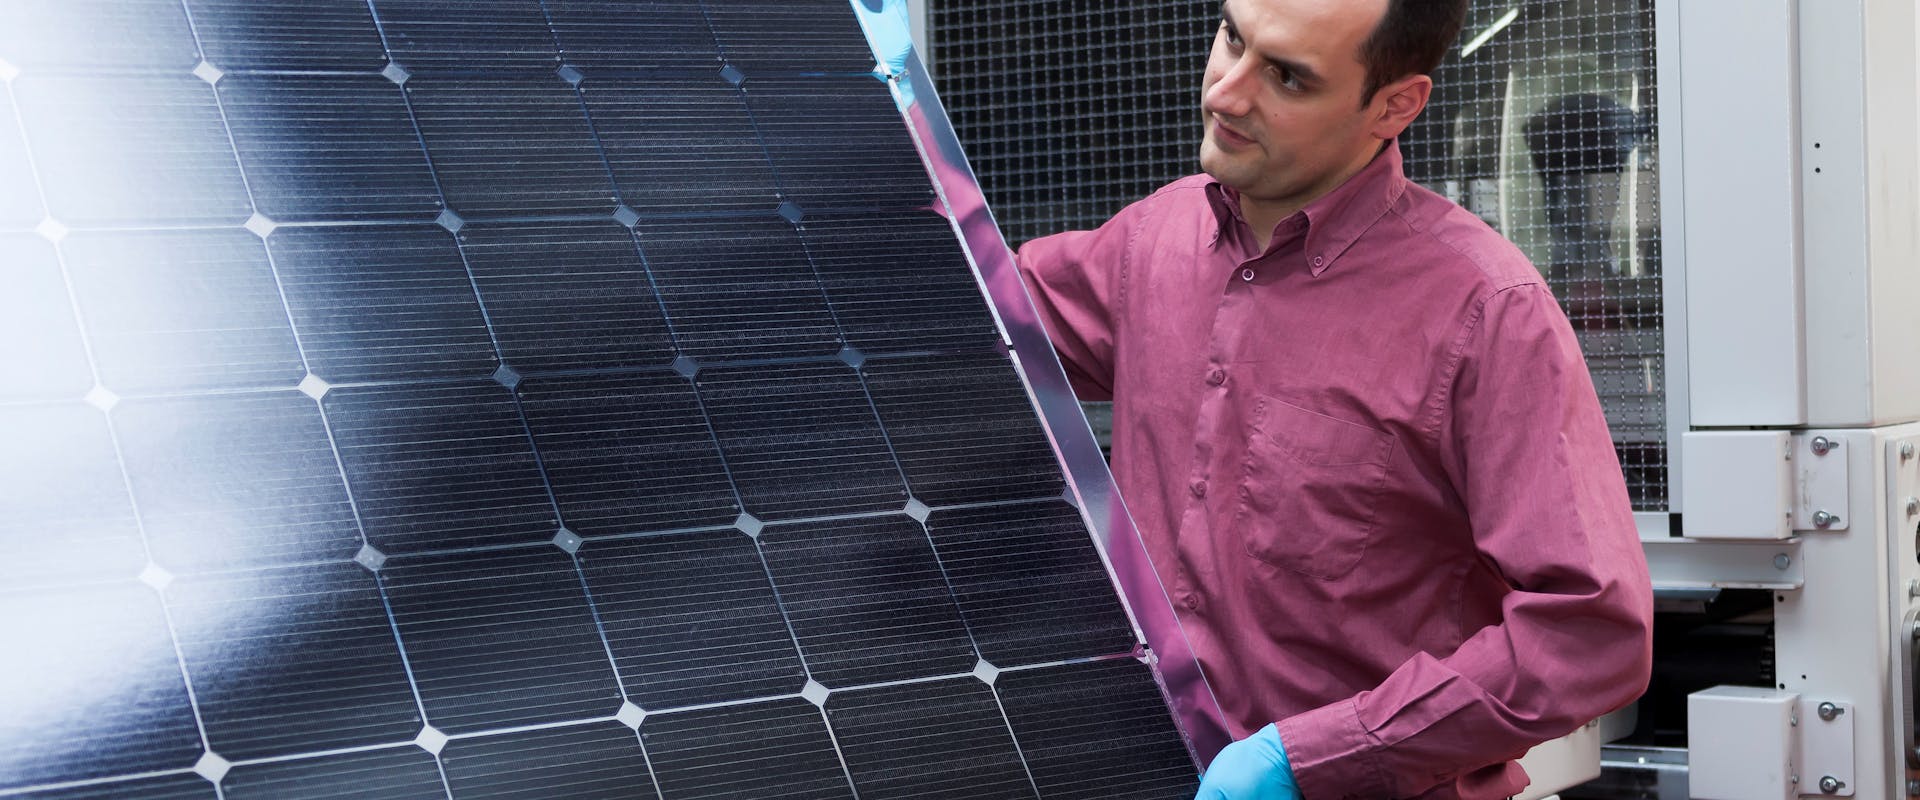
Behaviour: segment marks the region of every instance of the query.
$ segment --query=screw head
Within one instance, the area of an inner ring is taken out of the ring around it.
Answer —
[[[1831,440],[1824,436],[1814,437],[1811,443],[1811,450],[1817,456],[1825,456],[1836,447],[1835,443]]]
[[[1815,513],[1812,518],[1815,527],[1819,529],[1826,529],[1832,527],[1837,524],[1840,520],[1838,516],[1824,510],[1820,510]]]
[[[1914,458],[1916,451],[1914,443],[1910,442],[1902,442],[1899,447],[1899,454],[1902,461],[1912,460]]]
[[[1831,702],[1823,702],[1817,706],[1816,712],[1821,720],[1825,721],[1831,721],[1844,713],[1844,709]]]
[[[1836,778],[1832,776],[1823,776],[1819,782],[1819,787],[1822,792],[1828,794],[1832,794],[1837,793],[1844,784]]]
[[[1790,566],[1792,559],[1788,554],[1782,553],[1776,555],[1772,561],[1777,570],[1786,570]]]

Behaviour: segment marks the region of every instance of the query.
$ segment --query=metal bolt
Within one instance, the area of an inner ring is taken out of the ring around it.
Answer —
[[[1912,460],[1915,455],[1915,445],[1911,442],[1902,442],[1899,448],[1899,453],[1901,461],[1905,461]]]
[[[1811,450],[1817,456],[1825,456],[1837,446],[1833,441],[1823,436],[1819,436],[1814,438],[1811,443]]]
[[[1906,785],[1907,787],[1907,793],[1910,795],[1920,795],[1920,780],[1908,780]]]
[[[1819,510],[1813,516],[1813,523],[1817,529],[1827,529],[1832,527],[1840,522],[1840,518],[1836,515],[1824,510]]]
[[[1846,785],[1833,776],[1823,776],[1819,782],[1819,787],[1822,792],[1826,794],[1835,794]]]
[[[1823,702],[1817,706],[1816,712],[1822,721],[1831,721],[1844,713],[1844,709],[1831,702]]]
[[[1776,555],[1772,561],[1777,570],[1787,570],[1793,560],[1788,554],[1782,553]]]
[[[1920,515],[1920,498],[1910,497],[1906,501],[1905,508],[1907,516],[1913,516]]]

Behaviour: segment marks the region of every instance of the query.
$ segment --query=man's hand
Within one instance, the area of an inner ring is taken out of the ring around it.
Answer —
[[[1302,800],[1294,781],[1290,763],[1275,725],[1269,724],[1247,738],[1231,743],[1217,755],[1203,776],[1196,800]]]

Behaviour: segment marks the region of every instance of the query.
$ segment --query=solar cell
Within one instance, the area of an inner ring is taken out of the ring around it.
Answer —
[[[717,73],[722,63],[702,4],[697,0],[656,0],[646,3],[645,13],[634,13],[634,3],[617,0],[572,0],[547,5],[548,15],[566,63],[588,70],[689,69]]]
[[[352,226],[278,229],[267,240],[310,370],[331,384],[416,378],[489,376],[499,366],[473,285],[453,236],[437,226]]]
[[[905,128],[899,124],[899,113],[886,84],[867,77],[763,78],[751,75],[745,85],[748,103],[775,167],[784,196],[810,213],[835,209],[868,210],[874,209],[903,210],[928,207],[934,201],[931,183]]]
[[[446,800],[447,796],[434,755],[410,744],[397,747],[329,755],[312,758],[241,765],[228,772],[220,782],[226,800],[333,800],[338,797],[359,800]]]
[[[520,401],[567,528],[580,535],[620,534],[730,524],[741,511],[691,382],[674,373],[640,375],[586,376],[529,380],[519,386]]]
[[[914,495],[931,506],[1057,496],[1064,490],[1063,476],[1045,432],[1029,412],[1025,388],[1009,360],[997,352],[870,360],[864,369],[873,399]]]
[[[663,709],[800,692],[807,678],[753,540],[737,530],[724,530],[609,541],[589,541],[580,551],[583,571],[629,700],[643,709]]]
[[[1136,647],[1128,618],[1109,587],[1107,575],[1075,509],[1060,501],[935,510],[926,523],[982,656],[996,666],[1037,663],[1122,653]]]
[[[0,494],[0,586],[16,587],[105,578],[127,579],[139,573],[147,560],[105,415],[95,408],[74,402],[7,409],[0,417],[0,484],[8,488]]]
[[[249,0],[186,0],[205,59],[220,70],[286,70],[379,71],[388,60],[379,33],[366,0],[300,0],[296,2]]]
[[[977,679],[965,678],[832,693],[825,707],[856,789],[863,800],[940,797],[953,800],[1038,798],[992,689]]]
[[[213,784],[196,774],[187,773],[151,778],[82,785],[67,788],[32,791],[10,796],[14,800],[217,800]]]
[[[746,511],[765,521],[836,514],[900,510],[908,498],[897,467],[856,371],[840,363],[702,369],[696,381]]]
[[[8,648],[6,680],[0,683],[0,767],[0,790],[191,767],[202,756],[201,740],[159,596],[149,587],[135,583],[89,586],[34,592],[0,592],[0,639]]]
[[[408,740],[420,731],[423,721],[404,668],[374,575],[358,564],[345,560],[317,567],[293,567],[181,577],[165,590],[175,632],[210,748],[231,760],[279,756]]]
[[[441,203],[401,88],[379,75],[240,75],[222,77],[217,88],[257,210],[277,222],[325,220],[429,219],[441,212]]]
[[[825,72],[862,73],[874,70],[875,60],[856,19],[842,0],[728,0],[705,3],[713,30],[728,61],[750,74],[785,72]]]
[[[103,77],[24,73],[11,83],[49,213],[65,227],[136,223],[144,225],[240,224],[253,210],[213,88],[200,78],[189,74]]]
[[[129,399],[115,406],[113,418],[129,485],[138,506],[148,547],[155,562],[175,573],[350,560],[362,543],[350,500],[339,472],[317,403],[296,391]]]
[[[780,202],[767,152],[759,140],[743,94],[715,68],[697,75],[602,76],[594,72],[579,87],[624,202],[636,211],[650,215],[755,211],[770,214]]]
[[[373,0],[372,4],[394,61],[409,71],[550,70],[558,66],[560,57],[541,3],[525,0]]]
[[[183,72],[192,69],[198,60],[194,37],[181,4],[175,0],[15,0],[7,6],[8,24],[0,27],[0,59],[22,69],[173,69]]]
[[[715,219],[642,220],[639,227],[641,247],[654,277],[680,352],[697,359],[741,359],[833,354],[841,345],[831,311],[796,230],[787,220],[770,216]]]
[[[905,515],[867,519],[768,526],[761,538],[769,567],[813,678],[830,689],[970,671],[978,657],[943,576],[941,566],[921,525]]]
[[[0,293],[0,337],[9,342],[33,342],[33,346],[0,348],[0,399],[79,397],[94,384],[87,365],[86,348],[72,307],[55,247],[43,238],[29,234],[0,234],[0,274],[5,276],[9,290]]]
[[[820,709],[802,699],[785,700],[652,715],[641,722],[639,730],[664,800],[730,800],[744,796],[771,800],[852,800],[849,782]]]
[[[0,94],[8,102],[0,103],[0,186],[9,187],[8,191],[0,194],[0,231],[29,229],[39,224],[45,216],[17,116],[14,112],[11,89]]]
[[[117,392],[295,386],[306,374],[281,293],[262,240],[242,229],[199,230],[79,232],[62,241],[62,251],[78,308],[82,313],[102,385]]]
[[[429,724],[447,734],[612,716],[623,701],[579,577],[568,554],[551,546],[396,559],[380,573]]]
[[[1049,800],[1141,800],[1193,797],[1198,788],[1197,776],[1179,744],[1180,734],[1166,714],[1164,701],[1149,667],[1130,658],[1055,666],[1002,673],[994,685],[1041,796]]]
[[[583,725],[527,731],[450,742],[441,754],[453,796],[468,800],[597,800],[601,798],[621,798],[625,800],[653,800],[658,797],[635,731],[619,723],[608,721]]]
[[[847,344],[866,352],[977,349],[991,348],[999,339],[992,317],[980,301],[980,289],[945,217],[929,212],[882,212],[859,215],[807,216],[801,227],[801,236],[815,266]]]
[[[495,383],[474,384],[414,385],[331,390],[322,402],[368,542],[386,555],[547,541],[560,526],[512,393]]]
[[[408,80],[407,89],[417,123],[448,206],[464,217],[486,217],[612,213],[615,200],[606,164],[597,148],[578,94],[561,76],[551,74],[527,78],[418,77]]]
[[[666,366],[676,355],[657,298],[630,231],[614,223],[533,222],[516,224],[478,224],[462,227],[458,237],[505,363],[522,374],[541,371]]]
[[[342,798],[831,798],[1079,796],[1081,770],[1113,769],[1144,798],[1191,792],[1192,768],[1145,669],[1132,660],[1060,665],[1140,647],[1047,438],[906,127],[848,0],[486,0],[19,0],[0,19],[0,392],[0,644],[19,652],[0,671],[0,794],[43,800],[338,800]]]

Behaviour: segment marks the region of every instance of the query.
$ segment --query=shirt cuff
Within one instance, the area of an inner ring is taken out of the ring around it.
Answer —
[[[1375,739],[1366,731],[1359,718],[1356,701],[1350,698],[1281,720],[1276,725],[1293,771],[1295,782],[1305,800],[1344,800],[1348,798],[1384,798],[1389,796],[1390,784],[1380,763]]]

